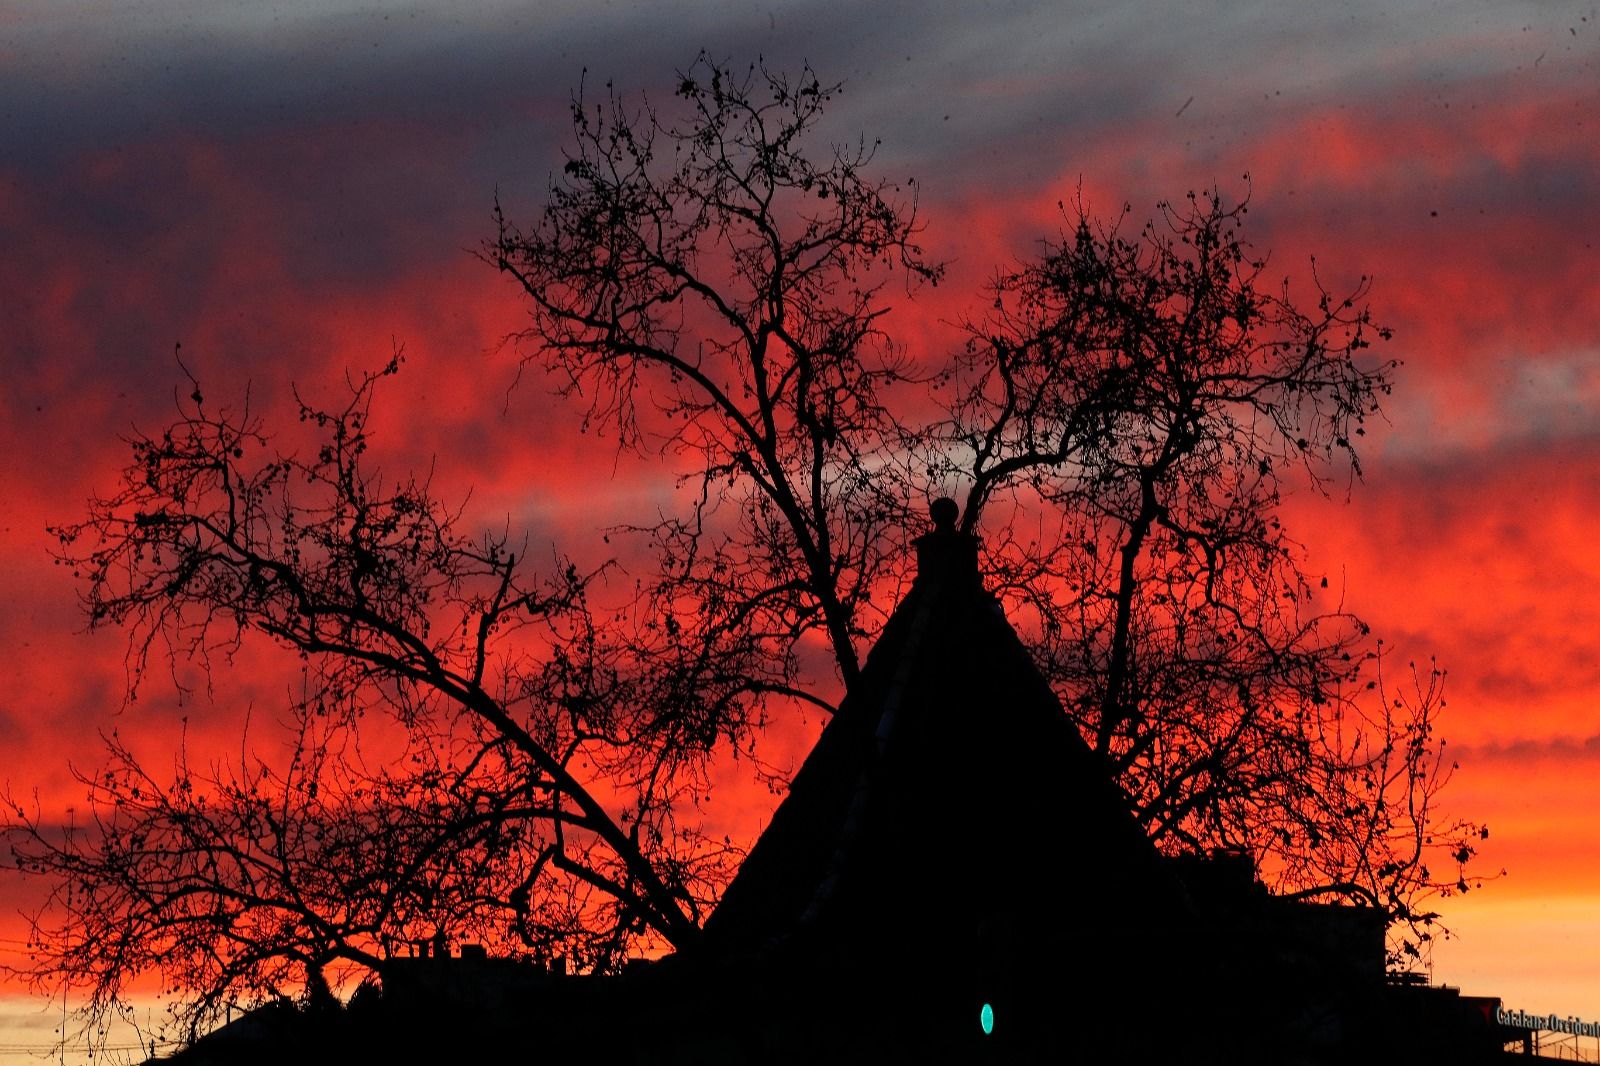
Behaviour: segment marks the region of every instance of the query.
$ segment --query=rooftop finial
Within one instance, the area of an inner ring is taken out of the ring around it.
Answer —
[[[935,528],[916,539],[919,579],[951,575],[958,581],[974,583],[978,581],[977,558],[977,539],[970,534],[961,532],[957,527],[959,507],[953,499],[940,497],[931,501],[928,512]]]

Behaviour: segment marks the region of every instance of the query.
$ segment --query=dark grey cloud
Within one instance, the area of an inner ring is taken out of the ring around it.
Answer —
[[[56,323],[38,315],[33,280],[79,272],[69,307],[106,374],[131,380],[154,358],[170,377],[170,345],[228,301],[260,351],[284,339],[246,286],[217,287],[254,250],[237,237],[267,241],[291,283],[310,293],[377,289],[400,274],[463,257],[489,232],[489,207],[497,189],[519,213],[535,207],[567,135],[567,97],[583,77],[597,90],[608,79],[670,102],[671,73],[703,49],[735,61],[760,55],[781,69],[809,60],[823,76],[847,81],[823,134],[883,137],[879,160],[885,174],[920,177],[926,198],[1021,193],[1052,201],[1092,147],[1134,125],[1148,138],[1193,141],[1191,174],[1141,174],[1137,158],[1116,176],[1136,199],[1211,180],[1232,146],[1336,99],[1355,109],[1448,98],[1470,83],[1541,61],[1541,78],[1568,61],[1563,50],[1593,40],[1594,25],[1547,4],[1358,2],[1291,9],[1268,3],[971,2],[786,0],[761,6],[729,2],[358,3],[353,0],[229,3],[206,0],[20,0],[0,25],[0,187],[9,193],[0,221],[1,274],[12,297],[0,310],[7,364],[28,371],[53,358]],[[1440,201],[1461,212],[1518,204],[1562,214],[1596,201],[1594,173],[1553,154],[1548,164],[1509,168],[1486,158],[1440,193],[1420,181],[1388,188],[1383,212],[1331,181],[1324,187],[1267,191],[1276,206],[1259,232],[1301,228],[1307,214],[1377,220]],[[133,295],[133,279],[158,291]],[[1575,430],[1586,409],[1560,423]]]
[[[1193,96],[1192,119],[1234,113],[1271,93],[1382,93],[1398,82],[1437,89],[1561,49],[1569,17],[1544,3],[1359,3],[1286,6],[1266,3],[979,2],[933,3],[906,0],[854,5],[805,0],[756,5],[721,2],[402,4],[339,2],[252,3],[25,0],[9,23],[0,24],[0,91],[10,103],[0,115],[14,158],[53,160],[82,146],[142,138],[171,125],[226,137],[287,123],[354,121],[378,112],[485,129],[523,112],[529,101],[562,100],[583,67],[630,85],[661,85],[700,48],[738,59],[762,54],[784,66],[808,58],[822,73],[854,82],[862,102],[845,106],[869,128],[893,128],[930,153],[953,141],[1022,134],[1039,124],[1089,127],[1180,107]]]
[[[1600,760],[1600,733],[1584,736],[1562,736],[1550,738],[1523,738],[1492,744],[1450,746],[1449,753],[1457,759],[1478,764],[1494,762],[1514,764],[1525,767],[1531,762],[1545,760],[1568,761],[1589,763]]]

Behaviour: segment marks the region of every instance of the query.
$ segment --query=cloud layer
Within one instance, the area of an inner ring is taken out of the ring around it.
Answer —
[[[0,354],[7,376],[0,398],[0,637],[14,678],[0,702],[6,776],[55,805],[72,801],[66,763],[94,764],[94,733],[122,703],[121,638],[79,633],[71,578],[50,562],[44,524],[78,517],[89,494],[111,488],[127,451],[118,434],[167,421],[185,363],[216,398],[283,415],[292,386],[332,396],[347,369],[379,366],[399,344],[409,359],[381,424],[393,468],[437,466],[435,483],[471,495],[477,513],[568,545],[586,543],[600,524],[640,516],[668,491],[657,469],[577,433],[578,415],[530,379],[515,388],[516,352],[502,342],[522,321],[517,294],[472,252],[489,235],[496,191],[514,210],[531,211],[560,158],[571,91],[611,79],[659,98],[697,49],[791,66],[807,58],[824,77],[847,79],[828,135],[883,137],[877,163],[889,177],[919,179],[929,247],[951,261],[952,283],[895,309],[913,349],[949,343],[948,321],[981,302],[981,280],[1059,227],[1057,202],[1078,190],[1102,212],[1131,202],[1136,216],[1200,186],[1253,195],[1252,230],[1277,270],[1305,278],[1312,254],[1330,286],[1372,275],[1376,317],[1395,328],[1400,384],[1351,501],[1293,500],[1289,514],[1312,559],[1404,657],[1437,655],[1450,672],[1452,743],[1462,746],[1459,810],[1494,827],[1486,864],[1513,866],[1517,897],[1571,894],[1600,862],[1593,848],[1550,846],[1549,839],[1595,839],[1600,721],[1600,559],[1592,548],[1600,507],[1600,279],[1593,245],[1600,228],[1600,31],[1590,10],[1539,3],[1331,4],[1289,16],[1281,5],[971,4],[688,4],[410,6],[339,3],[121,5],[30,0],[0,19]],[[184,709],[157,698],[121,713],[120,726],[168,739]],[[1527,1009],[1582,1010],[1569,985]],[[270,703],[273,682],[266,669],[245,688]],[[1463,947],[1451,954],[1475,974],[1494,970]]]

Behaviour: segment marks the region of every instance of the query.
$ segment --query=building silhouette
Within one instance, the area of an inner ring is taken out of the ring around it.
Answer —
[[[918,575],[716,910],[695,948],[612,977],[565,975],[472,951],[393,960],[383,973],[383,996],[253,1045],[191,1049],[189,1062],[348,1061],[354,1055],[401,1061],[472,1061],[509,1056],[557,1061],[639,1063],[1310,1063],[1499,1061],[1506,1045],[1527,1035],[1495,1023],[1496,1001],[1387,978],[1381,911],[1276,899],[1259,883],[1248,855],[1163,858],[1128,812],[1127,802],[1078,733],[980,578],[976,539],[955,530],[953,506],[936,508],[937,527],[917,541]]]

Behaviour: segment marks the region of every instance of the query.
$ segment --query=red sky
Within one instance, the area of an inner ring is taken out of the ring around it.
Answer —
[[[1461,938],[1438,949],[1434,977],[1527,1009],[1600,1018],[1600,966],[1583,950],[1600,926],[1600,557],[1592,534],[1600,517],[1600,29],[1593,6],[1581,3],[1332,3],[1291,15],[1286,5],[969,4],[937,14],[909,1],[846,14],[840,4],[486,4],[471,16],[426,3],[150,4],[24,0],[0,21],[0,494],[0,646],[11,682],[0,695],[0,779],[58,809],[73,798],[65,768],[96,763],[95,731],[111,723],[159,751],[189,708],[157,689],[121,714],[121,638],[81,633],[70,576],[50,563],[44,523],[79,517],[90,493],[111,488],[127,449],[118,434],[166,421],[180,380],[173,343],[210,392],[281,412],[291,383],[328,395],[347,368],[376,367],[400,343],[409,365],[385,402],[385,460],[396,469],[438,461],[435,484],[472,488],[475,513],[571,551],[589,550],[599,526],[637,516],[670,488],[661,466],[617,458],[531,380],[511,390],[517,360],[499,341],[521,321],[517,294],[470,252],[489,233],[496,189],[515,210],[536,204],[560,157],[568,93],[583,77],[659,93],[698,50],[813,67],[848,86],[827,120],[830,137],[882,136],[881,172],[919,179],[930,251],[952,261],[952,282],[896,308],[903,340],[935,345],[991,267],[1035,251],[1079,183],[1094,206],[1148,213],[1156,200],[1213,184],[1253,195],[1250,231],[1283,273],[1302,273],[1313,252],[1327,281],[1373,274],[1372,304],[1405,364],[1351,501],[1291,500],[1291,531],[1402,658],[1436,656],[1449,672],[1448,740],[1461,765],[1447,807],[1492,828],[1480,864],[1507,876],[1446,908]],[[241,675],[223,707],[202,707],[189,728],[226,735],[243,698],[270,706],[276,680]],[[23,889],[0,883],[0,949],[14,949]]]

